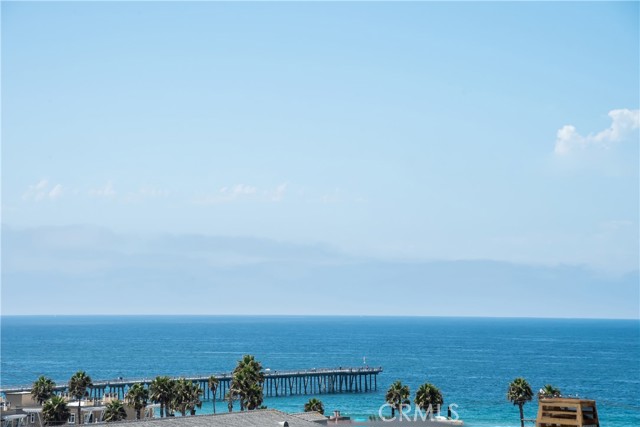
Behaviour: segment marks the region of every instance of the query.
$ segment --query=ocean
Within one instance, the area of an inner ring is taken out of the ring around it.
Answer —
[[[254,354],[266,369],[279,370],[337,367],[381,366],[385,371],[378,376],[378,391],[359,394],[318,395],[328,413],[336,409],[357,419],[377,414],[387,387],[397,379],[409,385],[413,395],[420,383],[431,382],[441,389],[446,405],[456,403],[458,413],[468,426],[519,426],[518,409],[505,400],[509,382],[519,376],[525,377],[535,391],[549,383],[561,389],[564,394],[596,399],[601,425],[621,427],[640,426],[640,322],[636,320],[502,319],[492,318],[366,317],[222,316],[3,316],[1,320],[0,383],[2,387],[30,384],[41,374],[64,384],[76,370],[85,370],[94,379],[191,375],[231,371],[242,354]],[[289,412],[300,412],[310,396],[266,398],[266,406]],[[525,418],[535,419],[537,404],[535,399],[525,406]],[[211,402],[205,402],[199,413],[211,413]],[[331,304],[326,300],[318,298],[309,304]],[[218,411],[226,410],[224,403],[218,403]]]

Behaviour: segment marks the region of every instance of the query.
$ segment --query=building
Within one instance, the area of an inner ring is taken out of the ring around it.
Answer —
[[[6,400],[0,413],[1,422],[0,427],[40,427],[44,425],[44,421],[42,417],[42,406],[33,400],[29,392],[6,393]],[[103,400],[86,399],[80,400],[80,411],[82,419],[82,424],[95,424],[104,423],[104,413],[106,409],[106,405],[115,398],[110,396]],[[77,416],[78,400],[67,401],[67,406],[70,412],[68,423],[70,425],[78,424]],[[145,419],[154,417],[159,405],[155,404],[149,404],[141,413],[141,417]],[[135,409],[125,404],[124,407],[126,411],[128,420],[136,420],[136,413]],[[64,397],[68,400],[68,395]]]
[[[572,398],[539,398],[538,414],[536,421],[536,427],[600,427],[599,423],[595,400]]]
[[[16,392],[9,392],[5,393],[5,398],[7,409],[29,407],[34,407],[39,406],[37,402],[33,399],[30,391],[18,391]]]
[[[41,414],[42,408],[33,399],[30,392],[22,391],[6,393],[5,397],[3,401],[1,413],[2,427],[12,427],[16,426],[27,427],[39,427],[43,425]]]

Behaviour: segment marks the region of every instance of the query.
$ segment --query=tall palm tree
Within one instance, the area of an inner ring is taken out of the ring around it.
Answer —
[[[215,415],[216,411],[215,403],[216,399],[216,392],[218,388],[219,382],[219,381],[215,375],[211,375],[208,380],[208,386],[209,388],[212,392],[212,398],[213,412]]]
[[[132,407],[136,410],[136,417],[139,421],[141,418],[141,413],[142,409],[146,408],[149,398],[149,392],[141,383],[136,383],[129,389],[125,397],[126,404]]]
[[[169,416],[170,410],[170,404],[173,398],[173,386],[174,382],[167,376],[157,376],[151,383],[149,388],[150,394],[150,399],[155,402],[160,404],[160,417]]]
[[[244,355],[237,365],[233,372],[230,387],[230,395],[234,398],[238,398],[240,402],[240,407],[241,411],[247,409],[254,409],[260,407],[264,399],[263,392],[264,375],[261,363],[257,361],[253,355]]]
[[[82,424],[81,415],[81,399],[87,394],[87,389],[93,385],[91,377],[87,375],[85,371],[78,371],[70,378],[68,386],[69,394],[78,400],[77,413],[77,424]]]
[[[111,400],[106,406],[104,413],[104,421],[109,422],[116,422],[121,421],[127,418],[127,414],[122,401],[118,400]]]
[[[561,393],[560,389],[556,388],[550,384],[546,384],[538,393],[538,398],[551,398],[560,397]]]
[[[44,424],[48,426],[58,425],[62,425],[66,424],[70,416],[70,412],[65,400],[62,397],[54,395],[44,403],[42,412]]]
[[[311,398],[304,406],[304,411],[307,412],[317,412],[321,414],[324,414],[324,407],[323,402],[318,399],[314,398]]]
[[[33,384],[31,392],[32,397],[38,404],[42,405],[46,401],[52,397],[54,393],[54,389],[56,385],[51,379],[44,376],[40,376]]]
[[[397,409],[400,413],[402,411],[402,407],[410,404],[410,391],[408,386],[403,384],[398,380],[393,383],[387,391],[385,398],[386,402],[391,406],[392,412],[392,418],[396,417],[395,416],[395,412]]]
[[[432,414],[440,412],[440,407],[443,402],[443,397],[439,389],[434,385],[429,383],[425,383],[420,386],[417,391],[415,397],[414,402],[420,409],[425,410],[431,410]]]
[[[527,381],[523,378],[519,377],[510,383],[509,388],[507,394],[507,399],[513,403],[513,405],[518,405],[520,414],[521,427],[524,427],[524,420],[523,407],[525,403],[531,401],[533,397],[533,394],[530,386]]]

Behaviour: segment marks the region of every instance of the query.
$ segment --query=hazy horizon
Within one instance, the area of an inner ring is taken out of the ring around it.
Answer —
[[[262,238],[155,233],[151,234],[116,233],[102,227],[68,226],[19,229],[5,227],[3,235],[3,287],[2,312],[6,314],[150,314],[295,315],[402,315],[419,316],[635,318],[639,305],[638,272],[606,273],[577,265],[535,265],[493,260],[429,260],[385,259],[351,255],[322,244],[307,245]]]

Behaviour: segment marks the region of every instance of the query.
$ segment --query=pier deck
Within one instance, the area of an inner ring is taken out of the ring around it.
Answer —
[[[263,396],[268,397],[319,394],[344,393],[359,393],[377,390],[377,376],[384,370],[380,367],[341,367],[317,369],[284,371],[270,370],[264,370]],[[96,399],[102,399],[106,393],[123,399],[129,388],[136,384],[141,384],[148,388],[154,378],[116,378],[118,379],[93,381],[93,386],[88,389],[89,398]],[[203,399],[211,400],[213,393],[208,386],[209,375],[204,375],[173,377],[175,379],[184,378],[200,386],[203,391]],[[215,400],[223,400],[225,395],[229,388],[233,373],[213,373],[219,381]],[[0,389],[0,393],[4,394],[8,393],[27,392],[31,391],[31,385]],[[59,394],[67,393],[67,384],[56,386],[55,392]]]

